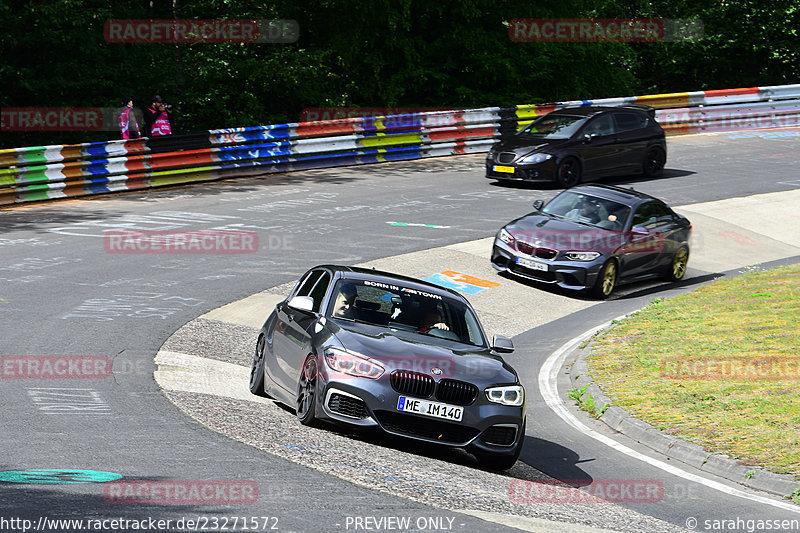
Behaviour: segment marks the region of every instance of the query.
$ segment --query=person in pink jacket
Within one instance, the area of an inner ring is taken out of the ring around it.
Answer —
[[[122,107],[118,119],[118,124],[121,132],[122,138],[126,140],[141,137],[141,134],[137,120],[133,111],[133,101],[129,97],[122,100]]]
[[[146,128],[145,134],[149,137],[154,136],[171,134],[171,128],[169,116],[172,112],[172,106],[164,104],[160,96],[156,94],[153,98],[151,106],[144,111],[144,117]]]

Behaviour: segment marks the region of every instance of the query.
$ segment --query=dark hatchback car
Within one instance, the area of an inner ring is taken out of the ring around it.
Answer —
[[[491,262],[495,269],[520,277],[551,284],[567,289],[583,290],[598,298],[607,298],[618,284],[659,277],[676,282],[684,277],[689,257],[689,241],[692,227],[688,219],[676,213],[662,201],[641,192],[607,185],[589,184],[571,188],[560,193],[546,204],[541,201],[534,202],[535,211],[510,222],[499,231],[494,241]]]
[[[454,291],[408,277],[354,267],[322,265],[308,271],[285,300],[277,304],[260,331],[251,372],[250,389],[253,394],[266,394],[295,409],[300,422],[307,425],[324,420],[353,427],[378,429],[386,433],[425,442],[466,448],[484,467],[495,469],[509,469],[519,457],[525,433],[525,392],[516,373],[498,354],[514,351],[511,340],[496,334],[490,345],[475,312],[465,298]]]
[[[539,182],[554,182],[563,187],[571,187],[584,181],[605,177],[638,174],[651,178],[660,176],[666,162],[667,151],[664,132],[655,119],[655,110],[649,106],[628,105],[617,107],[566,107],[542,116],[512,137],[493,146],[486,157],[486,178],[498,180],[517,180]]]

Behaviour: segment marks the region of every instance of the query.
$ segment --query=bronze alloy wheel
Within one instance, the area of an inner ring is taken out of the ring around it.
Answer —
[[[594,287],[593,286],[592,294],[596,297],[603,299],[608,298],[612,293],[616,285],[617,273],[617,266],[615,260],[610,260],[606,262],[601,270]]]
[[[673,257],[671,265],[667,272],[666,279],[670,281],[680,281],[685,275],[687,268],[689,256],[689,250],[684,246],[679,248]]]

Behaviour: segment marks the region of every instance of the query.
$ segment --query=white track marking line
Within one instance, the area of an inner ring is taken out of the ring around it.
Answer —
[[[654,458],[649,457],[620,443],[615,440],[592,429],[580,422],[573,414],[569,412],[561,401],[557,391],[557,383],[558,373],[567,354],[577,345],[611,324],[613,319],[572,339],[563,345],[549,356],[541,368],[538,379],[540,391],[548,407],[570,426],[584,434],[618,451],[676,476],[695,482],[724,493],[793,512],[800,513],[800,507],[792,503],[779,501],[746,492],[686,471],[682,469]],[[624,315],[613,320],[619,320],[628,315]]]

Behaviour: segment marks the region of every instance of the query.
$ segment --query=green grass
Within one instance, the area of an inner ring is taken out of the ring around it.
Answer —
[[[588,361],[591,375],[616,405],[665,432],[694,442],[713,452],[731,455],[747,465],[758,465],[779,473],[791,473],[800,481],[800,266],[795,265],[764,272],[752,272],[715,282],[690,293],[666,300],[659,299],[597,338]]]
[[[588,385],[586,385],[580,389],[572,388],[568,395],[571,399],[575,400],[580,409],[586,411],[594,417],[598,418],[603,415],[609,406],[608,404],[603,404],[602,406],[598,406],[594,397],[590,394],[586,392]]]

